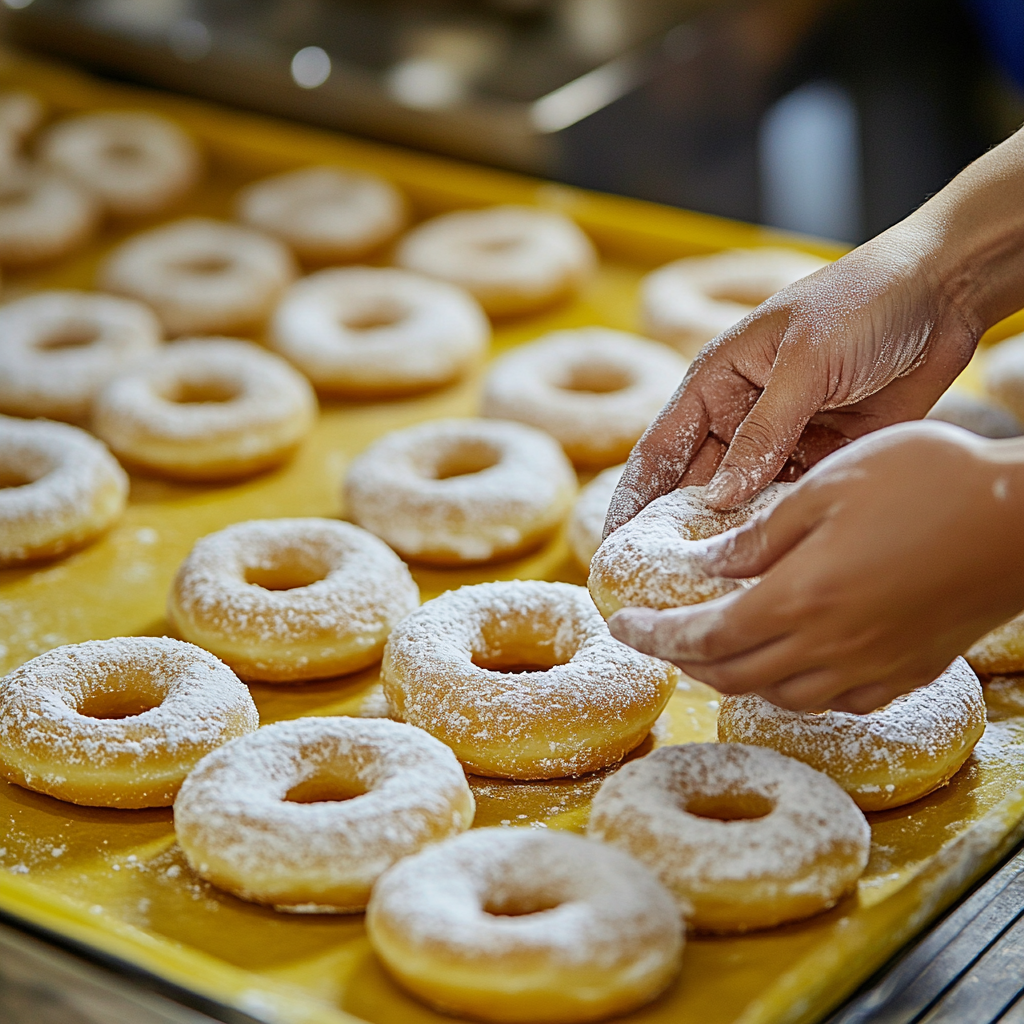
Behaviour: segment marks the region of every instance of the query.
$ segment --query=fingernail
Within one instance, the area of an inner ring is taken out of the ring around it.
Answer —
[[[714,506],[725,506],[729,504],[742,483],[741,475],[735,470],[727,468],[719,470],[706,487],[705,494],[705,501]]]

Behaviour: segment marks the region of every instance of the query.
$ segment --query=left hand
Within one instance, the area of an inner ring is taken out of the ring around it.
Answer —
[[[705,562],[708,573],[735,578],[762,577],[754,586],[702,604],[663,611],[623,608],[608,621],[612,634],[641,651],[673,662],[690,675],[726,693],[756,692],[777,705],[795,710],[869,711],[935,678],[976,640],[1024,608],[1024,445],[1020,440],[988,441],[946,424],[927,422],[893,426],[855,442],[816,466],[784,497],[745,526],[707,542]]]

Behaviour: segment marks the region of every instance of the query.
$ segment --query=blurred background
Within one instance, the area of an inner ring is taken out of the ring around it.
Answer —
[[[1024,0],[0,0],[0,33],[15,44],[69,58],[110,75],[583,186],[852,242],[869,237],[907,214],[968,162],[1024,122]]]

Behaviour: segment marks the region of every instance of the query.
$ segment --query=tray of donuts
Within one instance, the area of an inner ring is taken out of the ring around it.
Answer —
[[[699,215],[591,194],[94,80],[68,69],[0,53],[0,767],[0,911],[262,1022],[592,1021],[792,1022],[818,1020],[1017,841],[1024,821],[1024,704],[1004,674],[991,721],[976,673],[961,659],[930,686],[869,716],[784,714],[754,697],[728,698],[612,640],[604,619],[623,604],[659,607],[714,598],[727,582],[693,574],[687,546],[750,515],[712,516],[695,488],[670,493],[601,544],[601,528],[622,460],[705,342],[762,299],[839,251]]]

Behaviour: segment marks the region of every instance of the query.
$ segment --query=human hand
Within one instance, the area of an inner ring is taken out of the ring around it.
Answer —
[[[756,692],[777,705],[795,710],[871,711],[900,694],[931,681],[971,643],[1024,608],[1024,443],[1018,440],[989,441],[948,425],[932,421],[895,426],[854,443],[810,471],[786,496],[742,527],[706,542],[704,561],[709,574],[735,578],[762,577],[755,585],[702,604],[663,611],[638,608],[621,609],[608,621],[613,636],[643,652],[675,663],[688,674],[726,693]]]

